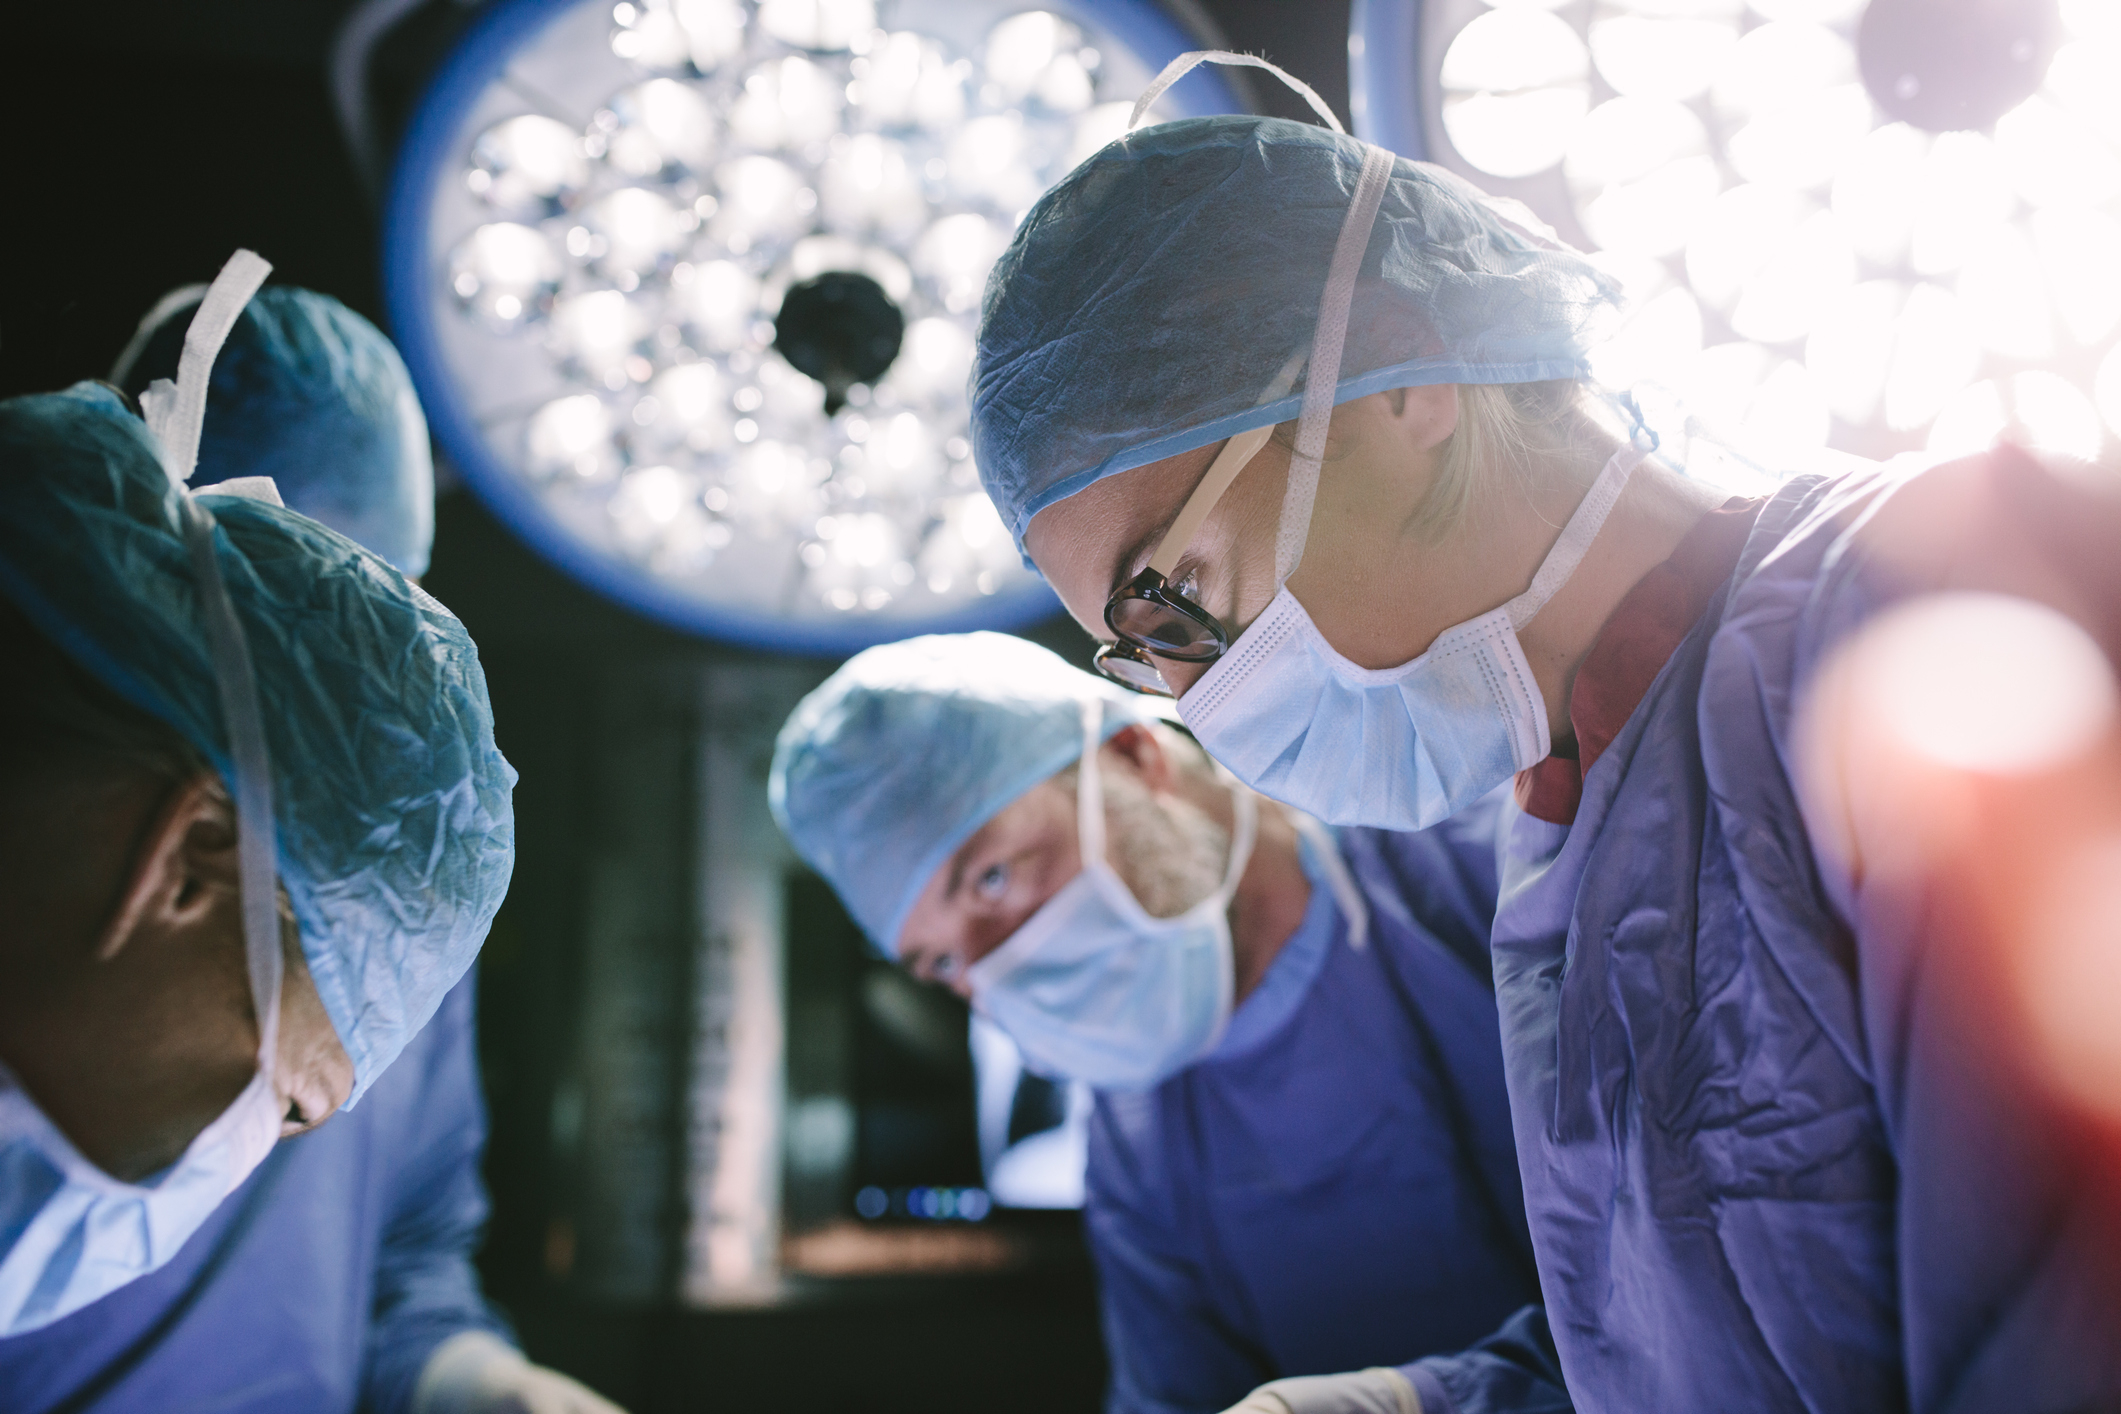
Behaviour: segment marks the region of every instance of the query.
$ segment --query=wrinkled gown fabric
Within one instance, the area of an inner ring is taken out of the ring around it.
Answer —
[[[1817,855],[1790,774],[1796,711],[1823,658],[1857,626],[1925,585],[1890,567],[1855,530],[1920,472],[1890,466],[1838,478],[1796,478],[1766,501],[1731,575],[1587,775],[1571,826],[1517,814],[1509,826],[1492,953],[1519,1156],[1552,1335],[1578,1406],[1585,1410],[1918,1411],[1922,1414],[2121,1408],[2121,1341],[2115,1340],[2111,1273],[2100,1274],[2104,1194],[2067,1133],[2008,1080],[1980,1019],[1926,946],[1940,924],[1919,899],[1871,897]]]
[[[1151,1091],[1098,1094],[1090,1131],[1086,1219],[1101,1282],[1104,1327],[1112,1369],[1108,1414],[1173,1414],[1221,1410],[1272,1378],[1400,1364],[1473,1344],[1538,1296],[1520,1199],[1486,951],[1496,869],[1493,801],[1421,834],[1338,831],[1343,856],[1371,912],[1367,948],[1350,948],[1341,912],[1315,873],[1308,916],[1238,1012],[1217,1051]]]

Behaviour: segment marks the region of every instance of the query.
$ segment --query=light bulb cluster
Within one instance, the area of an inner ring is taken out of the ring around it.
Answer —
[[[1433,92],[1444,135],[1461,164],[1578,239],[1629,290],[1631,318],[1597,357],[1598,376],[1614,384],[1662,386],[1779,471],[1803,468],[1826,446],[1875,456],[1922,445],[1944,452],[1980,448],[2007,427],[2039,445],[2092,457],[2121,425],[2121,262],[2121,85],[2121,9],[2106,0],[2063,0],[2054,48],[1992,55],[1998,69],[2034,64],[2026,96],[1979,129],[1931,132],[1891,118],[1889,104],[1916,101],[1919,76],[1861,73],[1858,38],[1865,0],[1496,0],[1447,32]]]
[[[536,352],[547,393],[491,422],[502,457],[574,534],[669,584],[781,614],[920,616],[1032,583],[977,479],[968,438],[966,393],[983,282],[1029,203],[1070,167],[1123,130],[1130,103],[1111,94],[1096,36],[1065,16],[1037,10],[1007,15],[962,51],[937,35],[883,25],[871,0],[620,0],[600,34],[627,80],[604,95],[585,126],[538,111],[502,117],[471,137],[460,176],[480,216],[447,253],[445,275],[467,360],[489,345]],[[871,280],[898,316],[896,351],[881,376],[843,388],[844,405],[827,412],[827,388],[777,351],[776,317],[790,288],[837,273]]]

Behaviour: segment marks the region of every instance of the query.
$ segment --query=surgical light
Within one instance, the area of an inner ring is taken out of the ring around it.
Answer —
[[[2005,433],[2053,450],[2096,456],[2121,429],[2121,364],[2112,353],[2121,313],[2121,129],[2121,23],[2107,0],[1650,0],[1426,0],[1357,0],[1350,45],[1358,131],[1393,148],[1455,167],[1495,194],[1520,200],[1619,278],[1632,295],[1630,321],[1597,357],[1603,378],[1659,386],[1780,472],[1812,468],[1828,447],[1877,457],[1912,448],[1974,449]]]
[[[495,6],[445,63],[409,126],[394,184],[385,253],[391,316],[442,446],[473,488],[528,543],[593,587],[681,627],[766,646],[839,653],[913,632],[1013,626],[1052,611],[1054,598],[1020,562],[971,465],[966,393],[984,278],[1028,205],[1075,163],[1122,132],[1131,101],[1171,56],[1199,45],[1149,0],[1077,0],[1036,8],[996,0],[513,0]],[[1235,109],[1221,77],[1205,70],[1171,91],[1160,116]]]

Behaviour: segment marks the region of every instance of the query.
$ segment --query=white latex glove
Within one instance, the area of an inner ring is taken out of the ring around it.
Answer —
[[[438,1347],[423,1369],[412,1397],[412,1414],[626,1414],[622,1409],[566,1375],[529,1362],[518,1350],[486,1331],[471,1331],[454,1336]]]
[[[1285,1378],[1262,1385],[1223,1414],[1422,1414],[1421,1400],[1409,1381],[1395,1369],[1375,1367],[1364,1370],[1323,1376]]]

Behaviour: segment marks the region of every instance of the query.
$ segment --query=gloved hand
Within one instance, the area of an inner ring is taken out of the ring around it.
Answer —
[[[471,1330],[450,1338],[437,1348],[421,1372],[412,1400],[413,1414],[626,1414],[621,1408],[565,1375],[530,1362],[518,1351],[489,1332]]]
[[[1422,1414],[1421,1400],[1410,1382],[1395,1369],[1375,1367],[1364,1370],[1323,1376],[1282,1378],[1259,1387],[1224,1414]]]

